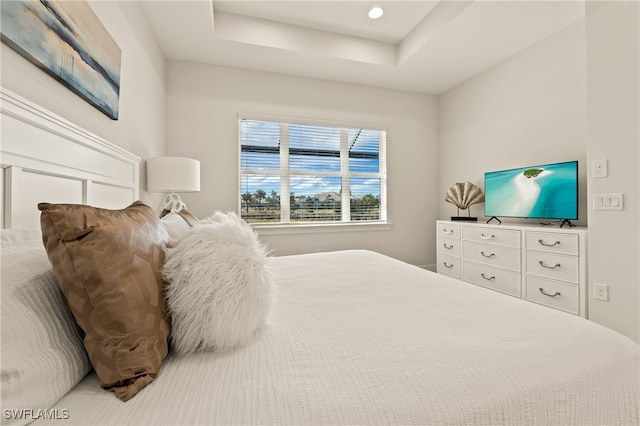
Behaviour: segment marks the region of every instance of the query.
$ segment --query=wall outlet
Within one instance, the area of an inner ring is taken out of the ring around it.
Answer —
[[[595,299],[604,301],[608,302],[609,300],[608,291],[609,293],[609,286],[605,284],[595,283],[594,284],[594,297]]]

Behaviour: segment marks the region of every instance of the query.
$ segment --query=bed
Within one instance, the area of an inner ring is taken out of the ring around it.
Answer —
[[[58,290],[50,286],[22,286],[24,295],[10,293],[4,274],[11,268],[38,275],[37,283],[52,275],[38,230],[39,216],[35,203],[52,194],[60,195],[49,202],[75,202],[117,209],[137,199],[139,159],[20,98],[3,91],[3,144],[2,148],[4,221],[3,239],[2,424],[158,424],[613,424],[630,425],[640,423],[639,346],[629,339],[588,320],[478,287],[364,249],[269,258],[268,263],[277,291],[268,322],[246,345],[223,353],[206,351],[190,354],[169,353],[156,379],[126,403],[103,389],[79,347],[79,336],[63,340],[50,333],[55,324],[71,331],[75,326]],[[13,396],[5,392],[6,379],[21,368],[26,370],[24,388],[55,388],[36,406],[7,406]],[[39,149],[24,150],[35,138],[73,151],[86,149],[96,160],[86,167],[66,164],[69,156],[43,159]],[[66,363],[17,365],[41,351],[45,360],[54,352],[65,352],[64,359],[80,359],[73,377],[47,382],[45,376]],[[5,298],[14,298],[26,320],[12,326],[28,328],[9,332]],[[17,362],[10,349],[26,340],[34,340],[39,349],[26,351]],[[42,325],[43,305],[59,306],[54,319]],[[102,158],[113,166],[100,168]],[[27,338],[10,340],[20,333]],[[41,367],[42,374],[29,374]],[[28,186],[29,197],[22,195]]]

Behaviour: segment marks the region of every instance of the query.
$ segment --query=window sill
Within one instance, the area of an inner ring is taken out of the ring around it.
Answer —
[[[260,235],[296,234],[333,233],[339,232],[370,231],[384,231],[391,230],[393,224],[390,222],[367,222],[363,223],[312,223],[314,224],[305,223],[295,224],[297,223],[266,225],[251,225],[254,230]]]

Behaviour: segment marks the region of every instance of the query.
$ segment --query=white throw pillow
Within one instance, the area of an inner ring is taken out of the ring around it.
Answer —
[[[167,284],[166,295],[172,322],[172,343],[175,351],[185,353],[201,350],[226,350],[248,343],[255,331],[265,324],[271,305],[273,283],[268,266],[268,254],[251,228],[234,213],[221,213],[217,212],[189,231],[175,248],[167,249],[163,273]]]
[[[1,257],[0,296],[1,304],[0,335],[2,354],[0,391],[0,405],[3,410],[2,424],[19,425],[30,423],[34,419],[30,414],[49,408],[80,381],[90,369],[89,359],[84,349],[80,332],[56,279],[44,248],[40,231],[2,230],[0,234],[2,243]],[[27,414],[18,414],[25,409]]]

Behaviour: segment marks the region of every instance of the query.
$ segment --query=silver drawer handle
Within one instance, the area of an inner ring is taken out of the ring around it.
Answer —
[[[495,238],[495,235],[494,234],[488,235],[488,236],[483,233],[481,234],[481,238],[487,240]]]
[[[483,251],[480,252],[483,257],[487,258],[491,258],[495,256],[495,253],[492,253],[488,255]]]
[[[542,260],[538,262],[540,266],[541,266],[548,269],[555,269],[561,266],[562,265],[558,263],[553,266],[551,266],[545,265],[543,261]]]
[[[455,231],[451,230],[443,229],[443,233],[446,234],[451,234]]]
[[[542,239],[539,239],[538,241],[541,245],[549,247],[553,247],[560,244],[560,241],[556,241],[552,244],[545,243]]]
[[[559,292],[554,293],[556,294],[552,294],[545,292],[543,288],[539,288],[539,291],[544,295],[550,297],[554,297],[559,296],[562,294]]]
[[[444,266],[449,269],[453,268],[454,265],[452,264],[448,264],[447,262],[443,262]]]
[[[452,245],[448,245],[445,243],[443,243],[444,248],[450,250],[451,248],[452,250],[454,246]]]
[[[495,279],[495,276],[492,276],[488,277],[484,275],[486,274],[482,273],[481,274],[482,278],[486,280],[490,281]]]

